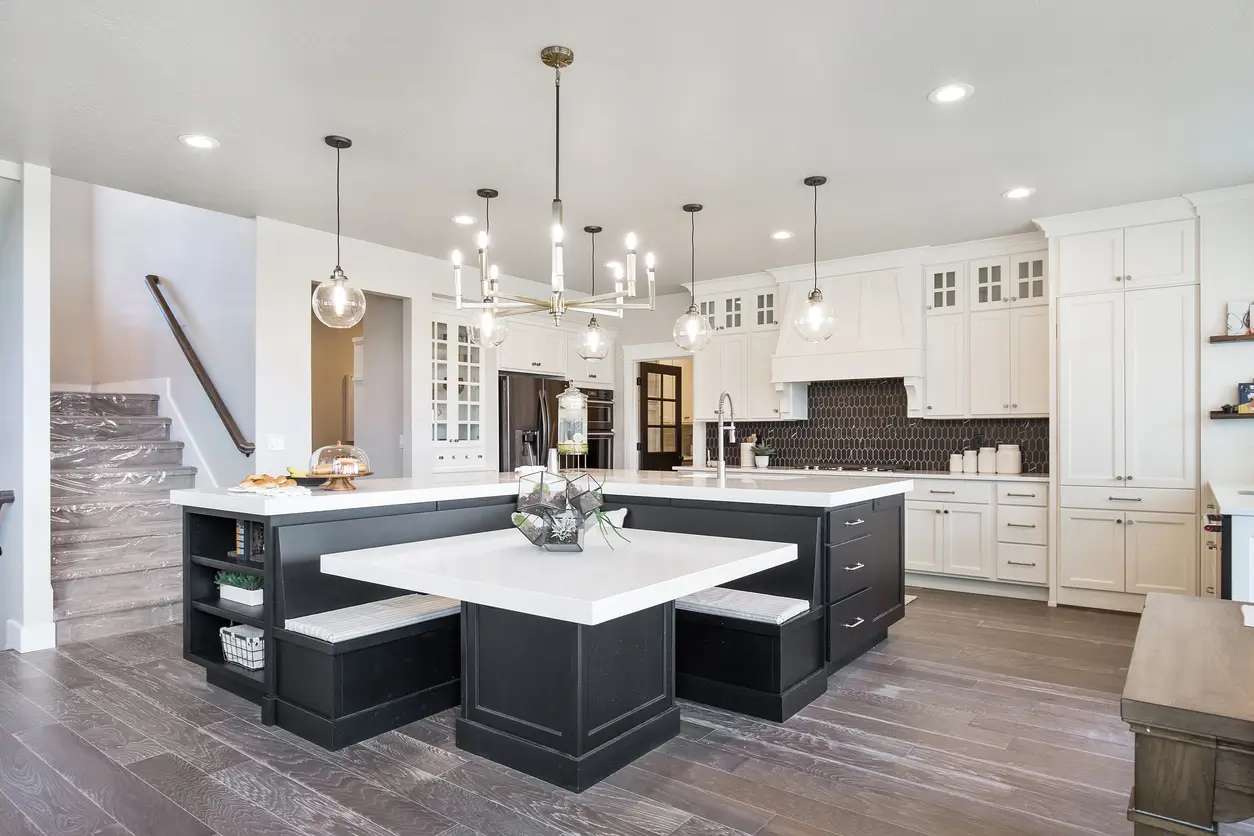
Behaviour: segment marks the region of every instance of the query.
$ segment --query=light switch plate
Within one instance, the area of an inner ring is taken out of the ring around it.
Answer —
[[[267,435],[267,449],[270,451],[285,451],[285,436],[281,434],[272,434]]]

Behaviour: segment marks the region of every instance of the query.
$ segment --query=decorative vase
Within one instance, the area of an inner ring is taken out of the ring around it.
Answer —
[[[264,589],[248,590],[223,584],[219,589],[220,598],[247,606],[262,606]]]
[[[765,468],[769,467],[770,457],[758,455],[754,457],[754,461],[757,468]]]

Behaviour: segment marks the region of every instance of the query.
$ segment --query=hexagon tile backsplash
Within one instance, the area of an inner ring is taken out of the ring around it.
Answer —
[[[916,470],[947,470],[950,454],[969,448],[976,437],[982,437],[982,446],[995,446],[999,443],[1018,443],[1021,448],[1024,473],[1048,473],[1049,419],[985,419],[929,420],[906,417],[905,386],[900,378],[866,380],[813,382],[809,388],[808,421],[736,422],[737,439],[755,432],[759,438],[768,438],[776,450],[771,466],[796,467],[810,465],[865,464]],[[717,449],[716,424],[708,423],[706,428],[708,453],[712,459]],[[740,452],[734,446],[727,449],[727,462],[738,463]]]

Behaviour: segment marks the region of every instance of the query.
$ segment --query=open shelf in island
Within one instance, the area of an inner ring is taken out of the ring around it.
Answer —
[[[1240,413],[1232,412],[1232,413],[1215,410],[1209,413],[1209,418],[1218,420],[1235,419],[1254,419],[1254,413]]]

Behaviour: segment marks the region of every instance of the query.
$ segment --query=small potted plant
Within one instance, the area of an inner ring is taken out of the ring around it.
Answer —
[[[221,599],[231,601],[248,606],[261,606],[263,602],[262,578],[256,575],[238,572],[220,571],[215,574],[215,582],[218,586]]]
[[[770,458],[776,451],[768,439],[764,438],[752,446],[752,451],[756,468],[769,468]]]

